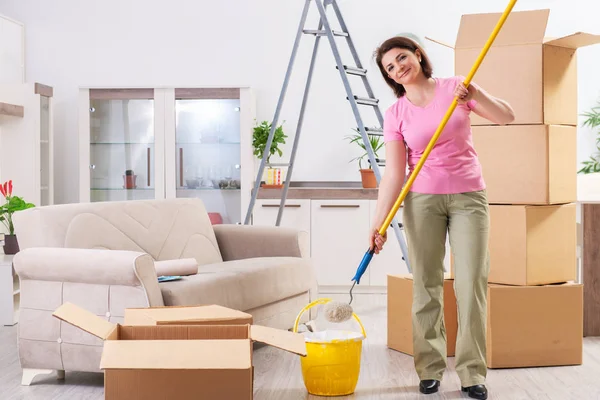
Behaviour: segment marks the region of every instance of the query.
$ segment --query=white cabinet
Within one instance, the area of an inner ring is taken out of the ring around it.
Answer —
[[[349,285],[368,247],[369,211],[369,200],[311,200],[311,254],[316,270],[319,286],[328,286]],[[370,282],[370,273],[368,269],[361,279],[361,285],[369,286]]]
[[[0,84],[0,100],[24,107],[23,117],[9,116],[0,116],[0,183],[9,180],[13,180],[13,193],[38,206],[53,204],[54,171],[53,146],[53,88],[37,83],[27,83],[23,84]]]
[[[8,255],[0,254],[0,324],[8,326],[16,324],[19,318],[20,290],[20,281],[14,270],[12,262],[14,255]]]
[[[281,226],[290,227],[308,232],[310,236],[310,254],[316,270],[317,278],[322,293],[332,293],[347,292],[352,283],[352,279],[368,248],[368,240],[369,230],[372,226],[377,204],[376,200],[322,199],[287,199],[282,219]],[[388,239],[382,252],[374,255],[359,285],[355,285],[355,292],[385,292],[388,274],[410,274],[394,231],[391,227],[387,229]],[[281,199],[258,199],[255,204],[252,221],[254,225],[275,226],[280,200]],[[445,270],[450,272],[450,251],[449,240],[446,242]],[[403,207],[397,213],[398,222],[403,223]],[[406,240],[405,230],[400,230]]]
[[[248,207],[253,180],[254,162],[252,151],[252,129],[255,118],[254,96],[250,88],[88,88],[80,89],[79,105],[80,143],[80,201],[108,201],[189,197],[201,197],[209,213],[218,214],[223,223],[239,223]]]
[[[21,84],[25,82],[25,63],[24,28],[24,24],[4,16],[0,15],[0,84]]]

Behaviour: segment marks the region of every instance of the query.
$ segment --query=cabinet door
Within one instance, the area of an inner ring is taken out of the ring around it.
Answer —
[[[88,142],[89,177],[85,177],[88,182],[83,181],[83,188],[89,193],[86,197],[93,201],[113,201],[164,198],[162,147],[158,146],[163,136],[162,127],[162,97],[155,98],[155,89],[149,89],[96,89],[84,90],[83,93],[89,93],[88,113],[87,126],[82,125],[82,130],[87,131]]]
[[[400,245],[398,241],[395,233],[392,227],[389,227],[387,231],[388,239],[382,251],[378,254],[374,255],[369,267],[370,271],[370,284],[374,286],[387,286],[387,277],[389,274],[396,275],[408,274],[408,268],[405,262],[402,258],[403,256]],[[370,200],[370,218],[369,227],[373,225],[377,202],[376,200]],[[396,215],[398,222],[402,223],[402,206],[398,211]],[[401,231],[404,237],[406,243],[405,231]]]
[[[40,206],[50,205],[54,203],[53,176],[53,164],[54,160],[53,155],[53,105],[50,97],[40,95],[40,126],[39,130],[40,140],[40,169]]]
[[[208,212],[213,213],[226,224],[242,222],[242,214],[246,209],[244,192],[249,191],[243,181],[242,166],[252,153],[246,142],[250,131],[249,122],[251,116],[251,100],[247,95],[248,90],[237,88],[175,88],[172,94],[173,98],[167,101],[167,118],[172,120],[167,123],[165,155],[167,179],[166,194],[167,198],[176,198],[188,197],[201,198]],[[244,166],[251,168],[251,161]]]
[[[358,267],[368,247],[369,211],[369,200],[311,200],[311,241],[312,257],[316,271],[319,286],[331,286],[350,285]],[[369,286],[369,271],[368,269],[361,279],[360,285]]]
[[[302,230],[310,234],[311,229],[310,208],[310,200],[305,200],[287,199],[280,226]],[[275,226],[280,204],[280,199],[263,199],[256,201],[253,212],[252,225]]]

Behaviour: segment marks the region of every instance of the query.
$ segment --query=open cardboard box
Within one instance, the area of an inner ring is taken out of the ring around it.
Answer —
[[[577,100],[577,63],[576,50],[581,47],[600,43],[600,36],[579,32],[559,38],[546,38],[545,34],[550,10],[544,9],[528,11],[514,11],[510,13],[474,77],[473,82],[479,85],[491,94],[507,101],[515,110],[515,119],[512,124],[538,124],[577,125],[578,121]],[[501,16],[501,13],[465,14],[461,19],[455,46],[431,38],[427,39],[455,50],[455,74],[467,76]],[[489,121],[471,113],[471,125],[490,125]]]
[[[56,317],[104,340],[100,367],[105,373],[105,398],[109,400],[162,399],[253,399],[252,342],[261,342],[303,356],[307,355],[304,337],[300,334],[251,324],[252,317],[248,314],[218,306],[192,307],[165,307],[128,311],[123,325],[109,322],[71,303],[65,303],[52,314]],[[128,325],[128,320],[134,320],[134,325]]]
[[[138,326],[143,325],[147,326],[158,325],[228,325],[249,324],[253,323],[252,315],[236,310],[217,305],[205,305],[201,306],[172,306],[140,308],[131,308],[125,309],[124,318],[124,324],[131,326]]]

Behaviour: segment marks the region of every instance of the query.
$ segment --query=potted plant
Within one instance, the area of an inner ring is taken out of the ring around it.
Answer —
[[[358,129],[353,129],[355,134],[347,136],[351,143],[356,143],[364,152],[364,153],[350,161],[351,162],[358,160],[359,166],[359,170],[361,174],[361,180],[363,188],[377,188],[377,182],[374,172],[370,163],[368,163],[368,168],[363,168],[362,162],[365,157],[369,158],[361,135]],[[370,145],[374,152],[376,158],[380,158],[378,152],[384,146],[384,142],[381,136],[377,135],[367,135],[370,143]]]
[[[12,180],[10,180],[0,185],[0,192],[5,199],[5,204],[0,207],[0,221],[4,224],[8,231],[5,235],[4,254],[16,254],[19,250],[19,248],[16,236],[14,232],[14,226],[12,218],[14,212],[23,210],[34,207],[34,204],[25,202],[22,197],[14,196],[12,195],[13,185]]]
[[[597,137],[596,142],[597,151],[595,154],[591,155],[589,160],[584,161],[582,164],[585,165],[577,173],[584,174],[596,173],[600,172],[600,130],[596,132]],[[587,118],[583,123],[583,127],[589,126],[592,130],[600,125],[600,100],[597,106],[592,107],[591,111],[586,112],[581,115]]]
[[[582,166],[578,171],[579,178],[578,179],[578,197],[590,197],[597,198],[600,194],[600,129],[595,131],[596,139],[596,150],[591,154],[589,159],[582,162]],[[600,100],[597,105],[581,115],[586,118],[581,126],[593,129],[600,127]]]
[[[262,158],[267,142],[272,125],[269,121],[262,121],[261,123],[256,125],[253,130],[253,138],[252,143],[254,150],[253,154],[259,158]],[[283,130],[282,125],[281,125],[275,129],[273,138],[267,158],[267,163],[269,163],[272,156],[277,153],[281,157],[283,153],[279,146],[286,143],[285,139],[288,137]],[[280,187],[282,186],[281,177],[281,168],[273,168],[269,166],[266,172],[268,186]]]

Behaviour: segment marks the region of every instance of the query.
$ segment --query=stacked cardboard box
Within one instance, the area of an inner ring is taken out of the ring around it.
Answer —
[[[511,13],[479,69],[473,81],[489,93],[510,103],[515,112],[515,119],[510,125],[498,126],[472,113],[472,128],[474,145],[481,161],[490,205],[490,268],[488,292],[488,367],[521,367],[580,364],[582,360],[583,321],[582,286],[573,282],[577,277],[576,254],[576,198],[577,64],[576,48],[600,42],[600,36],[581,33],[550,40],[544,37],[550,10],[535,10]],[[500,17],[500,13],[466,15],[462,17],[455,49],[455,74],[466,76]]]

